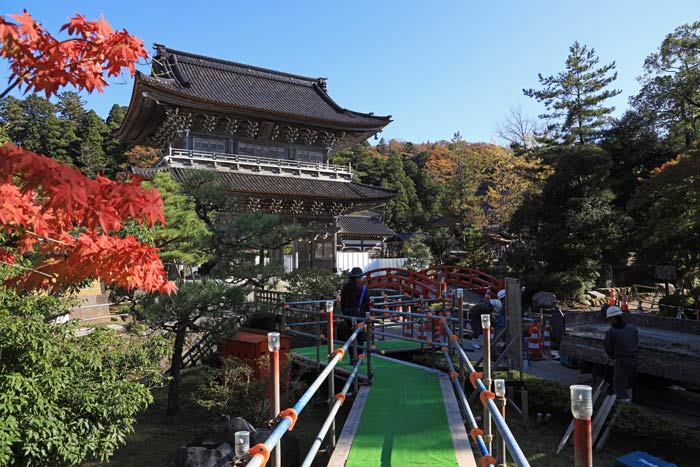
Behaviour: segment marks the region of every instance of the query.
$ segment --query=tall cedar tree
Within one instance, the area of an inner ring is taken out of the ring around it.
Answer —
[[[531,89],[523,89],[524,94],[544,103],[550,113],[539,116],[546,120],[559,120],[559,124],[553,124],[549,127],[566,144],[585,144],[595,142],[609,120],[609,116],[616,108],[603,106],[604,101],[619,94],[622,91],[606,89],[617,77],[615,70],[615,62],[596,68],[599,59],[594,50],[581,45],[577,41],[569,48],[570,52],[565,64],[566,69],[558,74],[546,77],[541,74],[537,75],[543,88],[539,90]]]

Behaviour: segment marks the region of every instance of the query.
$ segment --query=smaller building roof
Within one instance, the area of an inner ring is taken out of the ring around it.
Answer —
[[[260,196],[280,198],[288,197],[330,201],[352,202],[361,205],[367,204],[371,205],[382,204],[392,199],[397,191],[348,181],[336,181],[324,179],[315,179],[308,177],[296,177],[228,171],[215,171],[217,181],[225,189],[231,192],[249,196]],[[133,169],[136,174],[148,179],[152,179],[156,172],[164,172],[169,171],[174,180],[181,182],[187,179],[195,171],[201,169],[191,169],[175,167],[163,167],[148,169]]]
[[[376,217],[347,215],[337,217],[336,225],[339,229],[338,233],[340,236],[347,237],[357,235],[384,237],[390,237],[395,235],[394,231],[387,226]]]

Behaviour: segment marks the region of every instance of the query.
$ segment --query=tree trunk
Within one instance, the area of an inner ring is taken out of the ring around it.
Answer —
[[[171,380],[169,384],[168,395],[167,415],[170,416],[178,412],[179,408],[179,395],[181,375],[182,357],[183,350],[187,327],[185,323],[179,323],[176,329],[176,332],[170,372]]]

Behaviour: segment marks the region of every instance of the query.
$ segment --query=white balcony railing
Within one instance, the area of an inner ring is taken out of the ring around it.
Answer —
[[[345,166],[321,163],[240,155],[170,148],[166,160],[170,166],[177,167],[205,168],[226,171],[240,171],[281,174],[300,176],[302,175],[335,179],[352,180],[351,165]]]

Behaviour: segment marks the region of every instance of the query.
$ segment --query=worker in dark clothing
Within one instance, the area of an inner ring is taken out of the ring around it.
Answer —
[[[636,327],[624,322],[622,309],[613,305],[606,310],[606,315],[611,324],[611,328],[606,332],[604,344],[606,353],[608,357],[615,360],[613,376],[613,390],[619,400],[625,402],[632,402],[628,390],[632,385],[637,370],[639,353],[639,333]]]
[[[370,308],[370,301],[369,292],[364,281],[364,274],[361,268],[355,267],[351,269],[348,282],[344,285],[341,291],[341,313],[347,316],[356,317],[358,321],[365,318],[365,313],[369,312]],[[347,340],[354,331],[352,323],[352,318],[344,318],[343,324],[339,330],[341,339]],[[360,332],[357,337],[358,351],[362,355],[361,347],[364,343],[364,332]],[[351,362],[354,362],[356,358],[353,351],[353,346],[350,347]]]
[[[479,349],[481,346],[480,340],[482,336],[483,332],[481,321],[481,315],[488,314],[498,313],[501,311],[502,305],[501,301],[497,299],[492,299],[490,300],[481,302],[475,305],[470,309],[469,314],[472,332],[472,345],[475,349]]]

